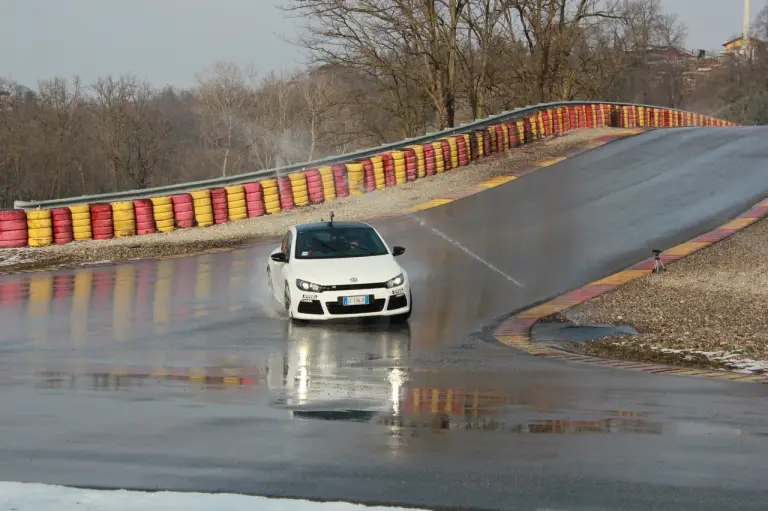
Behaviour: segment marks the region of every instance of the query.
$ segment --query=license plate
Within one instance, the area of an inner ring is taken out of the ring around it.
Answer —
[[[362,296],[352,296],[343,298],[343,306],[366,305],[369,303],[369,297],[366,295]]]

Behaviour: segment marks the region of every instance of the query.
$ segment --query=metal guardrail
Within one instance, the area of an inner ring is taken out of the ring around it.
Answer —
[[[27,209],[60,207],[78,204],[138,199],[153,196],[185,193],[190,191],[244,183],[305,169],[348,162],[372,156],[382,152],[399,149],[409,145],[423,143],[481,128],[501,122],[512,120],[542,109],[576,105],[601,104],[620,106],[633,106],[653,108],[664,108],[675,111],[680,109],[630,103],[594,101],[566,101],[539,104],[504,112],[438,132],[430,133],[420,136],[332,157],[271,169],[267,169],[224,177],[136,190],[128,190],[111,193],[38,201],[14,201],[14,209]]]

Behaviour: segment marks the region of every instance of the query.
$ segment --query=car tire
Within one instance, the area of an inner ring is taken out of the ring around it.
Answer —
[[[289,286],[287,280],[284,285],[284,304],[285,310],[289,313],[289,317],[291,316],[290,312],[291,300]]]
[[[408,312],[391,316],[391,322],[394,324],[402,324],[408,321],[411,316],[413,309],[412,292],[409,296],[409,304],[410,306]]]

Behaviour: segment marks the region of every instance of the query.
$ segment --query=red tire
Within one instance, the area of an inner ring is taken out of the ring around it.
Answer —
[[[28,241],[27,239],[21,240],[11,240],[5,241],[7,240],[0,239],[0,249],[5,248],[22,248],[27,246]]]
[[[5,231],[27,230],[27,223],[25,218],[21,220],[0,221],[0,233],[7,232]]]
[[[93,233],[92,238],[94,240],[102,240],[109,239],[113,238],[113,234],[111,232],[108,234],[101,234]]]
[[[261,194],[262,188],[261,184],[258,182],[254,182],[252,183],[247,183],[243,185],[243,188],[246,194],[246,195],[251,194]]]
[[[20,229],[6,230],[4,227],[0,232],[0,240],[5,241],[20,241],[22,240],[26,242],[28,238],[28,231],[25,225],[24,227]]]
[[[5,211],[0,211],[0,222],[18,221],[22,220],[26,223],[26,212],[23,210],[9,210]]]

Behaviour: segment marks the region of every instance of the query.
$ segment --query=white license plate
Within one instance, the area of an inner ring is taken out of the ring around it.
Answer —
[[[369,297],[366,295],[362,296],[352,296],[343,298],[343,306],[366,305],[369,303]]]

